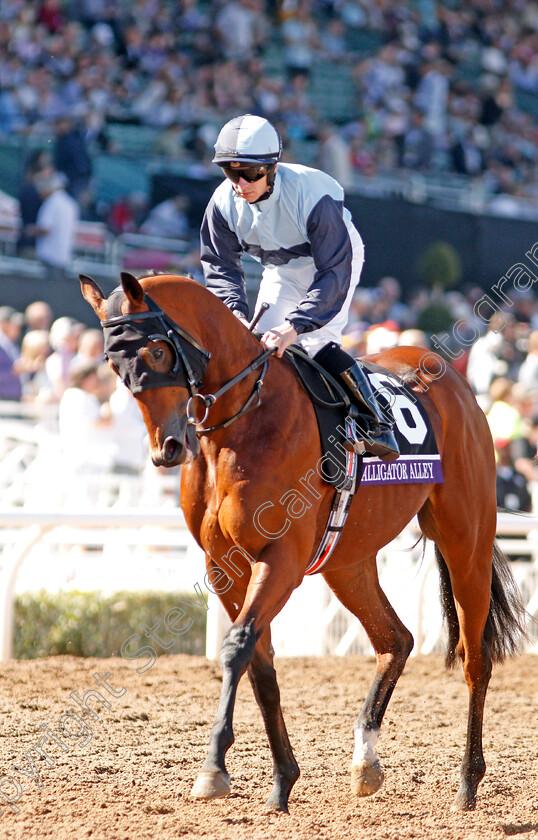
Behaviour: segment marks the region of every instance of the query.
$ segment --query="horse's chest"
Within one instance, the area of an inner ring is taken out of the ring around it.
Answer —
[[[207,554],[214,558],[219,557],[241,538],[242,524],[248,520],[250,508],[249,504],[250,494],[247,489],[249,483],[243,470],[237,464],[234,454],[230,452],[220,451],[218,460],[207,457],[203,470],[192,470],[192,474],[184,477],[182,487],[191,504],[187,510],[182,497],[182,506],[188,527]]]

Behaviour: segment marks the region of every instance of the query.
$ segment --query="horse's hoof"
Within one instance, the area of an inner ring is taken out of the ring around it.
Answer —
[[[383,783],[384,779],[384,774],[378,759],[373,762],[368,762],[364,761],[359,764],[352,764],[351,771],[351,788],[354,795],[361,797],[372,795],[379,790]]]
[[[454,800],[451,810],[460,812],[465,811],[473,811],[476,807],[476,795],[470,793],[464,788],[460,788]]]
[[[230,778],[227,772],[221,771],[213,771],[208,770],[200,772],[195,782],[191,791],[191,797],[199,799],[212,799],[226,796],[230,791]]]
[[[265,810],[269,812],[276,813],[280,813],[289,814],[288,806],[286,798],[282,796],[271,794],[267,800],[265,804]]]

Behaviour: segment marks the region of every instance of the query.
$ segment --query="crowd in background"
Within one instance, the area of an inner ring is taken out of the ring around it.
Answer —
[[[538,512],[538,303],[533,291],[513,292],[504,307],[493,313],[488,324],[476,318],[476,303],[484,292],[476,287],[441,294],[418,289],[409,301],[402,301],[400,284],[395,277],[383,277],[376,288],[357,288],[352,305],[349,322],[343,337],[343,347],[354,355],[372,354],[397,345],[415,346],[438,352],[468,380],[490,425],[497,458],[499,507]],[[58,405],[60,429],[69,463],[82,471],[95,469],[140,472],[148,461],[143,422],[133,397],[103,361],[103,332],[64,316],[54,320],[50,305],[38,300],[21,313],[9,307],[0,307],[0,399]],[[431,307],[444,308],[448,316],[447,325],[459,322],[458,341],[448,329],[431,335]]]
[[[23,221],[18,253],[34,253],[54,272],[62,274],[71,256],[43,233],[55,227],[65,244],[69,222],[96,211],[91,196],[94,152],[114,149],[108,128],[119,123],[159,128],[154,153],[208,167],[218,128],[230,117],[247,111],[265,116],[277,125],[287,149],[294,140],[316,145],[316,163],[348,187],[356,176],[370,177],[400,169],[455,173],[483,183],[500,213],[538,215],[538,131],[536,119],[521,103],[538,102],[538,3],[521,0],[468,0],[397,2],[393,0],[205,0],[40,0],[3,0],[0,10],[0,139],[15,136],[52,140],[49,153],[31,156],[19,196]],[[498,505],[529,510],[538,477],[534,459],[538,437],[538,308],[533,291],[514,297],[501,331],[480,325],[478,340],[454,347],[447,361],[467,377],[491,423],[498,461]],[[71,417],[79,406],[92,404],[90,430],[97,440],[107,439],[108,467],[121,468],[113,438],[116,384],[102,364],[102,340],[95,331],[48,311],[41,322],[34,322],[30,308],[23,314],[0,306],[0,399],[64,403],[64,416]],[[447,292],[437,299],[435,290],[419,288],[404,302],[396,279],[384,277],[375,289],[358,287],[345,340],[345,348],[361,354],[402,343],[432,348],[432,318],[444,310],[447,331],[454,320],[471,324],[480,289]],[[106,221],[115,233],[134,231],[189,239],[188,198],[178,196],[149,211],[141,197],[127,196],[106,209]],[[313,81],[319,66],[332,73],[337,66],[351,84],[352,95],[346,116],[335,123],[324,112]],[[200,270],[194,254],[193,273]]]
[[[22,313],[9,306],[0,306],[0,399],[33,404],[37,407],[55,405],[57,410],[63,462],[74,474],[83,475],[111,472],[134,476],[140,474],[146,466],[148,455],[145,426],[134,399],[104,360],[102,330],[85,325],[66,315],[55,319],[51,307],[44,301],[35,301]]]
[[[84,150],[111,148],[106,126],[118,122],[161,127],[155,152],[171,157],[191,156],[197,163],[207,163],[219,126],[231,115],[253,111],[276,123],[287,147],[290,140],[311,140],[317,144],[317,163],[347,184],[355,172],[368,176],[400,168],[454,172],[482,181],[502,212],[513,213],[512,198],[526,198],[531,216],[538,205],[537,123],[533,115],[520,107],[520,95],[538,98],[538,4],[524,0],[454,0],[444,3],[427,0],[403,3],[392,0],[205,0],[44,0],[30,4],[22,0],[3,0],[0,15],[0,137],[15,134],[46,136],[55,130],[61,137],[63,157],[69,157],[74,171],[66,172],[74,197],[82,195],[91,178],[91,157]],[[311,79],[317,67],[325,67],[328,76],[338,65],[354,87],[348,109],[337,125],[327,120]]]
[[[402,301],[400,285],[394,277],[383,278],[376,289],[359,288],[355,294],[349,323],[343,342],[344,348],[356,355],[374,353],[399,345],[416,346],[439,353],[467,379],[490,425],[497,461],[497,505],[506,509],[538,512],[538,302],[532,289],[522,292],[513,292],[505,303],[492,313],[488,323],[476,317],[476,305],[483,295],[483,290],[472,286],[463,291],[451,291],[441,294],[419,289],[407,304]],[[446,327],[432,333],[432,310],[434,306],[437,318],[441,309],[446,311]]]

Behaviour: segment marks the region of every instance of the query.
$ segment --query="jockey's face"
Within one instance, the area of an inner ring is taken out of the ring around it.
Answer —
[[[254,181],[248,181],[241,176],[236,184],[232,182],[232,186],[237,195],[249,203],[254,203],[260,199],[268,190],[268,186],[267,173],[261,179]]]

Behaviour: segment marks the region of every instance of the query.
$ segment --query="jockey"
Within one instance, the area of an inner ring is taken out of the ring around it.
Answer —
[[[271,305],[260,320],[261,342],[266,349],[274,348],[279,356],[294,342],[332,374],[340,377],[353,396],[368,409],[372,419],[371,427],[362,444],[356,440],[351,443],[358,452],[366,451],[385,460],[395,460],[399,454],[398,445],[360,363],[341,349],[341,333],[347,322],[349,306],[360,277],[364,256],[363,243],[344,204],[344,192],[339,183],[321,171],[295,164],[279,163],[282,149],[279,134],[270,122],[258,116],[247,115],[234,118],[224,125],[217,138],[213,162],[221,167],[226,178],[215,191],[206,209],[201,229],[201,257],[206,284],[244,323],[248,324],[248,306],[241,254],[247,253],[264,266],[257,303],[266,302]]]

